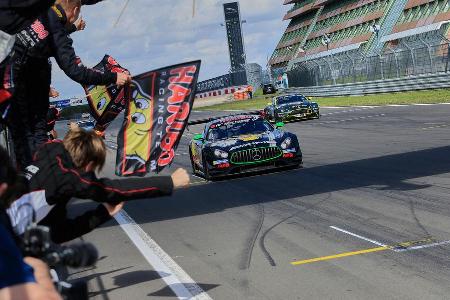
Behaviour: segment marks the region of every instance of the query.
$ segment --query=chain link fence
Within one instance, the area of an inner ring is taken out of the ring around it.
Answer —
[[[405,43],[395,49],[387,48],[383,54],[374,56],[366,56],[358,50],[320,58],[318,59],[297,63],[292,70],[288,72],[290,86],[296,87],[319,86],[361,82],[398,78],[426,74],[433,74],[446,72],[450,71],[449,61],[450,51],[450,44],[448,43],[430,46],[425,43],[423,47],[412,47]]]

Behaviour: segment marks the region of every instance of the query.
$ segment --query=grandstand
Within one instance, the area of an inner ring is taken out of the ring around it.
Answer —
[[[284,16],[284,20],[289,20],[289,24],[271,57],[269,64],[274,75],[290,71],[290,82],[295,82],[297,86],[323,85],[391,78],[428,73],[434,73],[448,70],[448,43],[450,23],[450,5],[448,0],[332,0],[285,0],[283,5],[293,5]]]

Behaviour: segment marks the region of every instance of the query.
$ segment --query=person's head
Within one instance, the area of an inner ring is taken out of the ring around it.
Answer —
[[[2,147],[0,147],[0,207],[7,208],[15,198],[14,197],[14,189],[13,187],[17,184],[18,180],[17,172],[16,171],[12,164],[7,151]]]
[[[97,135],[94,131],[87,131],[76,126],[72,126],[64,138],[63,143],[65,148],[69,153],[77,169],[87,172],[96,171],[100,171],[105,163],[106,155],[106,146],[102,138]]]
[[[73,24],[79,17],[81,9],[81,0],[56,0],[56,4],[62,5],[60,6],[64,9],[67,19],[68,23],[69,23]]]

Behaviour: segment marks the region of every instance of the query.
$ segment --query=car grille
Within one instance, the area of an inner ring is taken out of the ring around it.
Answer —
[[[247,164],[258,163],[278,158],[282,155],[282,151],[277,147],[262,147],[260,148],[256,148],[243,150],[232,153],[231,158],[231,163],[236,164]]]

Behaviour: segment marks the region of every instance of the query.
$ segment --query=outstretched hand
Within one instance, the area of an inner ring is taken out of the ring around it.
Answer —
[[[174,187],[175,188],[182,188],[188,186],[190,182],[190,178],[188,172],[183,168],[179,168],[171,175]]]
[[[116,83],[118,86],[122,86],[126,84],[127,83],[131,82],[131,76],[129,74],[121,73],[116,73],[117,75]]]
[[[55,88],[51,87],[50,86],[49,97],[55,98],[59,97],[60,94],[59,93]]]
[[[110,216],[112,217],[122,210],[123,206],[124,206],[124,202],[120,202],[120,203],[113,205],[115,204],[103,203],[103,204],[107,210]]]
[[[86,26],[86,22],[80,17],[77,21],[74,22],[75,27],[76,25],[77,31],[79,31],[84,30]]]

